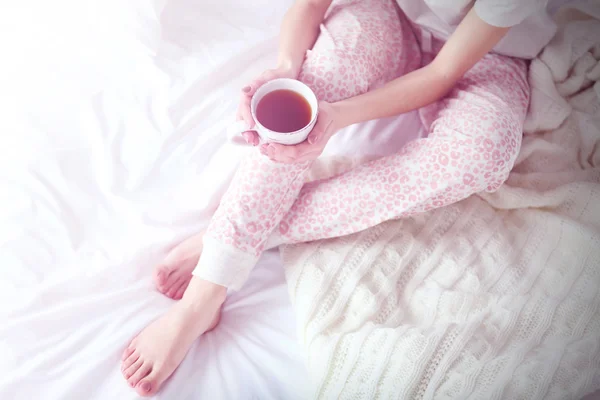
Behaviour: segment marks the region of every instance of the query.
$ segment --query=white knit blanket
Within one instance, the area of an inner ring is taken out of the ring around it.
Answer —
[[[531,66],[530,77],[533,92],[521,154],[507,183],[497,193],[474,196],[452,206],[402,220],[390,222],[347,237],[286,247],[282,250],[290,292],[297,313],[299,336],[307,352],[307,365],[315,383],[316,399],[578,399],[600,387],[600,45],[600,6],[594,1],[581,1],[578,10],[563,10],[560,15],[561,31]]]

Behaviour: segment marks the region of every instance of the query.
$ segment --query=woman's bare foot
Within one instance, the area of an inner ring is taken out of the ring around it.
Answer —
[[[202,249],[202,240],[204,231],[187,239],[178,245],[168,253],[164,260],[154,268],[153,276],[157,290],[166,296],[176,300],[181,299],[192,277],[192,272],[198,262]]]
[[[122,355],[121,372],[130,385],[142,396],[150,396],[155,394],[163,383],[177,368],[187,353],[192,343],[202,334],[212,329],[218,324],[220,316],[220,310],[226,295],[226,288],[194,277],[191,281],[181,301],[177,303],[164,315],[149,325],[133,339]]]

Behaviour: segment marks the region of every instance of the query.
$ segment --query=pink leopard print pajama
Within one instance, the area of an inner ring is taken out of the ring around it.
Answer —
[[[525,61],[489,53],[469,71],[443,99],[421,110],[421,116],[429,137],[410,142],[397,154],[376,160],[329,179],[303,184],[311,163],[289,165],[272,162],[257,151],[241,164],[205,234],[203,252],[193,275],[236,290],[244,284],[250,271],[267,245],[308,241],[345,235],[369,228],[386,220],[403,217],[453,203],[481,191],[494,191],[505,181],[518,153],[529,96]],[[416,38],[410,23],[400,12],[392,0],[335,1],[325,19],[320,36],[307,56],[299,79],[311,87],[320,99],[331,102],[358,95],[421,66],[423,61],[431,60],[444,44],[434,39],[430,45]]]

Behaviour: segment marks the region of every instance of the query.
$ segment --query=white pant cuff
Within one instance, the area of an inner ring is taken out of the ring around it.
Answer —
[[[224,244],[211,237],[204,236],[203,241],[203,247],[201,255],[197,265],[191,274],[197,277],[218,284],[237,291],[244,285],[251,271],[258,261],[258,257],[242,251],[233,246]]]

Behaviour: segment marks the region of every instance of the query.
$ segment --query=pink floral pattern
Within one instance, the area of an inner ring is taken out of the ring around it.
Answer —
[[[261,253],[268,238],[276,228],[285,242],[300,242],[350,234],[389,220],[447,205],[481,191],[494,191],[505,181],[515,161],[520,147],[523,123],[529,100],[529,89],[526,77],[527,66],[524,61],[490,53],[465,75],[445,98],[421,110],[421,117],[429,132],[428,137],[408,143],[398,154],[373,161],[338,176],[304,185],[304,179],[311,163],[290,165],[274,163],[257,152],[243,161],[209,226],[206,235],[255,256]],[[308,53],[300,78],[312,88],[322,100],[335,101],[360,94],[418,67],[422,56],[419,45],[409,23],[391,0],[349,1],[336,1],[327,14],[323,30],[312,51]],[[434,40],[432,54],[425,54],[423,58],[431,58],[444,44]]]

